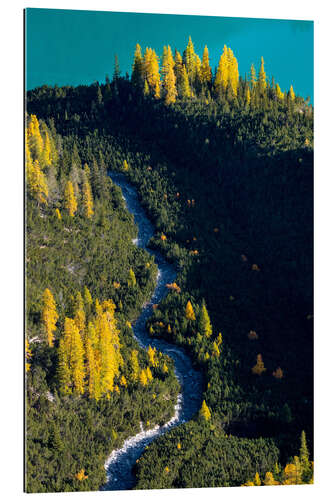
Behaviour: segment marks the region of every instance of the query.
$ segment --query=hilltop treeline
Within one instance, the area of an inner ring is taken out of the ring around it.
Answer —
[[[78,149],[88,161],[90,149],[101,149],[106,168],[123,171],[137,187],[141,201],[155,225],[156,233],[150,243],[178,267],[176,282],[169,284],[170,292],[154,312],[147,325],[151,335],[161,336],[184,347],[205,375],[206,387],[201,415],[191,423],[192,438],[186,441],[186,453],[198,471],[196,479],[184,472],[183,463],[177,459],[185,430],[182,426],[157,441],[146,451],[137,468],[139,487],[234,485],[254,482],[256,471],[263,482],[267,473],[274,474],[273,481],[284,482],[289,480],[283,470],[287,463],[296,482],[312,480],[307,464],[302,473],[296,459],[302,430],[306,431],[311,457],[313,432],[312,353],[313,298],[312,293],[313,156],[313,111],[307,100],[295,95],[292,87],[287,94],[266,77],[263,60],[257,77],[253,67],[249,78],[239,78],[236,58],[229,48],[224,49],[216,76],[209,69],[209,57],[197,58],[191,40],[182,56],[166,47],[158,77],[155,54],[149,47],[143,56],[137,45],[131,77],[122,78],[117,69],[112,82],[78,87],[42,87],[28,93],[28,110],[56,126],[66,140],[76,138]],[[163,458],[164,440],[170,440],[170,460],[162,477],[160,467],[151,467],[158,455]],[[252,457],[247,468],[243,468],[244,454]],[[189,93],[180,90],[185,87],[187,73]],[[207,445],[214,451],[204,458]],[[205,83],[199,81],[203,74],[210,77]],[[226,469],[218,469],[223,456]],[[207,475],[207,459],[212,471]],[[232,434],[231,446],[226,440]]]

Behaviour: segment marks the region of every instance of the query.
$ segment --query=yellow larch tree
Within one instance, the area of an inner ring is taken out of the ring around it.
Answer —
[[[114,314],[115,310],[115,305],[111,299],[103,302],[101,306],[103,312],[97,317],[96,329],[99,336],[99,345],[101,364],[101,393],[106,394],[113,391],[114,387],[114,378],[119,375],[119,369],[123,364],[123,359],[120,350],[119,332]]]
[[[84,303],[87,308],[90,309],[92,306],[93,301],[92,298],[91,294],[86,285],[84,288]]]
[[[58,356],[57,375],[59,386],[59,392],[64,395],[72,394],[71,379],[71,373],[69,363],[69,356],[68,347],[66,346],[66,342],[65,338],[61,338],[59,342],[58,352]]]
[[[83,309],[78,309],[75,313],[74,321],[79,331],[83,338],[84,329],[85,331],[86,321],[86,315],[84,309],[82,308]]]
[[[236,58],[233,53],[233,52],[229,47],[228,52],[228,81],[230,84],[233,92],[235,96],[237,96],[238,90],[239,76],[238,63]]]
[[[49,347],[53,347],[54,341],[54,333],[56,329],[56,324],[59,316],[58,315],[54,298],[51,291],[47,288],[46,288],[43,295],[43,301],[42,320],[44,327],[47,342]]]
[[[71,181],[67,181],[65,189],[64,198],[65,207],[68,211],[69,215],[73,218],[77,210],[77,201],[75,196],[74,191],[73,185]]]
[[[191,90],[188,77],[187,71],[185,66],[183,64],[181,71],[181,75],[179,85],[179,93],[181,98],[186,99],[190,98],[192,94],[191,95]]]
[[[291,101],[294,101],[295,99],[295,95],[292,84],[290,87],[289,94]]]
[[[212,78],[212,71],[209,62],[209,52],[207,46],[204,47],[201,69],[202,81],[206,86],[211,84]]]
[[[201,334],[206,336],[208,339],[212,334],[212,327],[210,319],[208,313],[207,309],[204,303],[203,303],[201,307],[200,312],[198,319],[198,329]]]
[[[94,348],[96,348],[98,344],[98,337],[94,323],[91,321],[89,321],[87,329],[87,338],[89,338],[92,346]]]
[[[263,481],[263,485],[267,486],[278,485],[279,485],[279,482],[275,480],[273,475],[272,472],[266,472],[265,477]]]
[[[174,63],[171,51],[170,46],[168,46],[166,59],[165,64],[165,75],[163,83],[164,100],[166,105],[169,105],[175,102],[178,94],[176,86],[176,79],[174,69]]]
[[[260,486],[261,484],[261,482],[260,477],[258,472],[256,472],[254,480],[254,485],[256,486]]]
[[[84,394],[84,380],[85,376],[84,361],[84,351],[83,342],[79,330],[76,325],[74,321],[71,324],[71,341],[69,361],[70,367],[74,393],[79,394]]]
[[[202,406],[199,412],[199,415],[205,419],[207,421],[211,419],[211,413],[209,408],[207,405],[205,400],[203,400]]]
[[[140,383],[142,386],[146,386],[148,384],[148,380],[146,372],[144,369],[142,369],[140,375]]]
[[[39,160],[37,159],[32,162],[30,153],[27,157],[26,165],[27,167],[27,183],[28,189],[32,197],[36,199],[39,204],[47,204],[48,194],[48,187],[46,178],[40,167]]]
[[[202,87],[202,72],[201,67],[202,65],[200,57],[196,54],[195,57],[195,71],[194,84],[197,92],[199,93]]]
[[[44,145],[42,137],[40,131],[39,123],[36,115],[31,115],[29,123],[27,129],[27,135],[29,143],[29,147],[34,160],[38,159],[40,161],[41,159]]]
[[[27,373],[30,369],[30,365],[31,366],[29,362],[32,356],[31,350],[30,348],[28,339],[26,337],[25,342],[25,368]]]
[[[188,75],[191,86],[192,85],[194,81],[195,76],[196,64],[196,55],[194,50],[194,46],[190,35],[189,38],[188,44],[184,52],[184,61]]]
[[[149,344],[148,350],[148,354],[149,362],[152,367],[157,367],[158,365],[158,361],[156,358],[156,350],[155,346],[153,349]]]
[[[257,355],[257,359],[256,366],[255,364],[252,368],[252,373],[257,375],[261,375],[267,369],[264,367],[264,363],[262,359],[262,355],[260,354]]]
[[[300,462],[298,457],[296,456],[295,455],[293,463],[287,464],[283,471],[283,484],[287,485],[291,485],[302,484],[302,471]]]
[[[261,59],[261,64],[259,74],[259,81],[258,79],[259,84],[259,88],[261,92],[265,91],[267,86],[267,80],[265,71],[264,66],[264,60],[262,56]]]
[[[191,305],[190,299],[187,303],[186,307],[185,312],[186,317],[188,320],[195,321],[196,318],[195,315],[192,304]]]
[[[254,65],[255,64],[251,64],[250,72],[250,76],[251,88],[252,90],[256,87],[257,81],[256,71]]]
[[[136,286],[136,279],[135,274],[132,268],[130,268],[129,272],[128,283],[128,287],[132,288]]]
[[[280,87],[279,84],[276,84],[276,95],[277,97],[281,102],[284,98],[284,93],[282,92]]]
[[[85,469],[81,469],[76,475],[75,473],[75,478],[79,480],[80,481],[84,480],[88,478],[88,475],[85,474]]]
[[[170,66],[174,69],[175,63],[175,62],[173,58],[170,46],[169,45],[163,47],[162,63],[161,70],[161,74],[163,82],[164,82]]]
[[[94,205],[92,192],[91,189],[90,183],[86,180],[83,185],[83,201],[85,216],[90,220],[93,215],[94,211],[93,209]]]
[[[148,366],[145,371],[146,373],[148,383],[149,382],[153,380],[153,376],[149,366]]]
[[[130,360],[130,368],[131,378],[133,382],[134,382],[138,381],[140,372],[140,370],[138,358],[138,352],[137,350],[133,350],[131,351]]]
[[[87,382],[89,398],[92,399],[99,400],[100,396],[99,385],[99,371],[97,370],[97,366],[95,354],[92,343],[89,336],[86,341],[86,368]]]
[[[216,94],[216,95],[220,95],[225,88],[227,84],[228,78],[228,65],[227,48],[225,44],[224,49],[222,54],[220,57],[218,66],[214,82],[214,90]]]
[[[145,52],[143,64],[144,70],[144,77],[148,84],[150,93],[157,99],[159,99],[161,94],[160,91],[160,82],[159,63],[158,58],[156,52],[152,49],[147,47]]]
[[[218,346],[216,342],[214,340],[212,348],[212,356],[214,356],[219,357],[220,355],[220,351]]]

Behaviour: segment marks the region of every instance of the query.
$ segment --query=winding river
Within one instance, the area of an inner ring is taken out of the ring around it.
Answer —
[[[176,277],[176,272],[173,266],[168,263],[159,252],[147,248],[148,243],[154,232],[154,227],[148,219],[139,201],[135,187],[128,182],[124,175],[120,173],[110,172],[109,175],[113,182],[121,188],[127,209],[134,215],[135,222],[138,227],[138,238],[132,242],[152,254],[158,267],[158,274],[156,287],[149,303],[145,304],[140,315],[133,326],[133,333],[141,348],[147,349],[149,345],[166,354],[174,360],[175,372],[181,386],[181,392],[178,396],[174,415],[169,422],[146,431],[142,429],[140,433],[127,439],[121,448],[113,451],[106,461],[105,466],[108,481],[103,485],[102,490],[129,490],[135,485],[135,478],[132,472],[132,468],[136,461],[151,442],[167,432],[174,427],[188,421],[200,408],[202,401],[202,375],[194,369],[190,359],[183,349],[160,339],[151,338],[145,328],[146,320],[152,315],[153,305],[159,303],[167,292],[166,284],[174,281]]]

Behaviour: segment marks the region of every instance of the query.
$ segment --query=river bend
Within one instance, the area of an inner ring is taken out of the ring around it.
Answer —
[[[105,467],[107,475],[107,482],[103,485],[102,490],[129,490],[135,485],[135,478],[132,473],[132,469],[136,461],[151,442],[167,432],[174,427],[188,421],[200,408],[202,401],[202,375],[193,368],[190,358],[183,349],[162,339],[151,338],[146,330],[145,325],[148,318],[152,315],[153,305],[159,303],[167,292],[166,284],[174,281],[176,277],[176,272],[173,266],[167,262],[159,252],[147,248],[148,242],[155,232],[153,226],[147,217],[139,201],[135,187],[129,183],[123,174],[110,171],[109,175],[113,182],[121,188],[127,209],[134,215],[135,222],[138,228],[138,238],[133,243],[149,252],[153,256],[158,267],[158,271],[156,287],[149,303],[145,304],[139,317],[133,325],[133,333],[140,346],[145,349],[150,345],[173,359],[175,367],[175,373],[181,385],[181,392],[178,396],[174,416],[165,424],[146,431],[142,429],[140,433],[127,439],[121,448],[113,451],[105,462]]]

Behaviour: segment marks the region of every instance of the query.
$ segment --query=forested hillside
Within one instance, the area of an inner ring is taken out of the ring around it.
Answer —
[[[76,138],[59,136],[51,122],[49,127],[35,115],[27,116],[26,155],[27,180],[26,311],[26,391],[26,484],[28,492],[70,491],[99,489],[105,481],[104,463],[107,455],[127,438],[140,430],[140,421],[146,429],[167,421],[173,414],[179,385],[173,373],[171,359],[152,349],[147,353],[139,347],[133,337],[131,324],[145,301],[149,298],[155,285],[156,266],[151,256],[133,245],[137,230],[132,217],[125,208],[120,191],[107,176],[102,149],[82,151]]]
[[[27,151],[28,211],[28,259],[41,263],[27,268],[28,289],[28,336],[42,341],[30,344],[36,369],[28,371],[28,386],[48,384],[52,394],[65,386],[74,393],[78,391],[74,379],[65,385],[55,368],[70,335],[77,336],[83,316],[93,355],[101,350],[92,340],[101,314],[111,314],[114,335],[120,335],[121,356],[113,368],[116,385],[98,402],[116,413],[123,396],[143,398],[135,404],[136,412],[143,411],[149,387],[138,384],[130,391],[130,356],[135,348],[127,321],[131,320],[153,288],[154,266],[147,255],[130,245],[136,231],[132,220],[124,210],[119,191],[106,177],[107,169],[122,171],[137,188],[141,201],[157,230],[150,243],[177,266],[178,276],[146,325],[151,335],[165,338],[185,348],[205,376],[206,387],[201,411],[195,419],[160,438],[148,448],[136,466],[137,488],[222,486],[307,483],[312,481],[313,413],[313,110],[308,100],[296,95],[292,86],[284,93],[273,78],[268,80],[262,58],[257,72],[253,65],[246,77],[239,77],[237,59],[230,48],[224,47],[218,67],[213,75],[206,47],[201,60],[190,40],[183,54],[165,46],[160,66],[155,50],[147,48],[143,56],[139,44],[135,49],[132,76],[121,77],[117,60],[112,81],[80,87],[41,87],[27,93],[28,112],[41,118],[41,134],[46,145],[46,131],[57,156],[56,171],[43,165],[43,153],[31,142],[32,174],[28,174],[30,157]],[[42,297],[46,288],[56,295],[57,311],[56,349],[40,338],[43,321]],[[176,394],[175,379],[155,369],[151,383]],[[118,444],[126,433],[131,416],[119,423],[123,435],[113,423]],[[172,407],[158,403],[155,407],[154,421],[171,411]],[[85,286],[97,303],[97,307],[80,298]],[[44,399],[45,413],[55,410],[57,403]],[[147,357],[141,353],[140,370],[146,370]],[[94,406],[87,386],[85,404]],[[71,406],[77,399],[62,395]],[[96,460],[96,454],[88,452],[89,460]],[[43,418],[45,435],[50,426]],[[36,451],[44,445],[35,439]],[[100,475],[87,489],[97,486]],[[86,365],[90,355],[85,345]],[[129,385],[120,385],[122,375]]]

